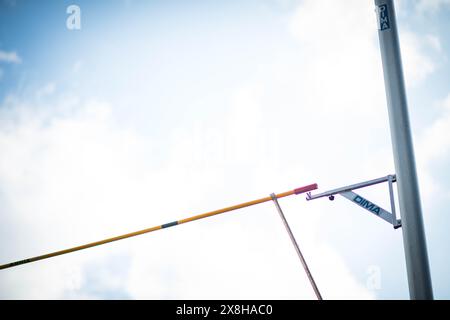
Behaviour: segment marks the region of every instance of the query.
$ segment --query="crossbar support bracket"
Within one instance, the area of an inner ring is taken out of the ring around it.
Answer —
[[[392,225],[396,229],[401,227],[401,220],[397,219],[395,205],[393,187],[393,182],[396,182],[396,175],[388,175],[388,176],[351,185],[331,190],[314,195],[309,192],[308,191],[306,200],[312,200],[324,197],[328,197],[330,200],[334,200],[334,196],[338,194],[368,211]],[[370,186],[384,182],[388,182],[389,193],[391,209],[391,212],[390,212],[356,193],[353,190]]]

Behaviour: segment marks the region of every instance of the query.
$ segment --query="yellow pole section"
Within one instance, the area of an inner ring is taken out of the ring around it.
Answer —
[[[273,200],[271,196],[259,199],[258,199],[228,207],[205,213],[180,220],[149,228],[102,240],[78,246],[30,258],[0,265],[0,270],[9,268],[24,264],[33,262],[81,250],[128,238],[140,235],[176,225],[193,221],[242,208],[265,202]],[[312,184],[306,186],[282,193],[276,195],[277,198],[280,198],[292,195],[306,192],[317,189],[317,184]]]

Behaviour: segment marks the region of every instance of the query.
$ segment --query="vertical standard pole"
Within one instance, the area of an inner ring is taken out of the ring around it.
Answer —
[[[392,0],[375,0],[378,23],[378,31],[381,53],[388,110],[393,151],[396,172],[400,211],[402,220],[402,229],[410,296],[411,299],[433,299],[433,295],[421,207],[414,155],[404,82],[398,35],[394,5]]]

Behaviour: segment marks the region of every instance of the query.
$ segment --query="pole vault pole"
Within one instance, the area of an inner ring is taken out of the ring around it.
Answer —
[[[28,263],[50,258],[69,253],[93,247],[112,242],[136,236],[174,226],[217,215],[223,213],[266,202],[274,200],[272,196],[267,196],[269,197],[262,198],[220,209],[186,218],[184,219],[171,222],[161,225],[126,234],[90,243],[54,252],[22,260],[0,265],[0,270],[9,268]],[[276,198],[281,198],[292,195],[296,195],[308,192],[317,189],[317,184],[311,184],[309,185],[275,195]]]
[[[394,157],[398,190],[399,204],[401,215],[404,248],[410,295],[411,299],[433,299],[433,295],[422,213],[416,170],[411,132],[403,74],[394,4],[392,0],[375,0],[378,23],[378,31],[381,53],[387,102],[393,151]]]

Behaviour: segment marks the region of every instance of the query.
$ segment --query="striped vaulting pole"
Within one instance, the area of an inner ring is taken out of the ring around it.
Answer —
[[[9,268],[24,264],[58,256],[61,255],[89,248],[120,240],[136,236],[162,229],[205,218],[231,211],[247,207],[269,201],[272,201],[272,196],[267,197],[250,201],[201,214],[180,220],[171,222],[161,225],[137,231],[106,239],[78,246],[30,258],[0,265],[0,270]],[[317,184],[311,184],[293,190],[281,193],[276,195],[276,198],[280,198],[296,194],[296,195],[317,189]]]

